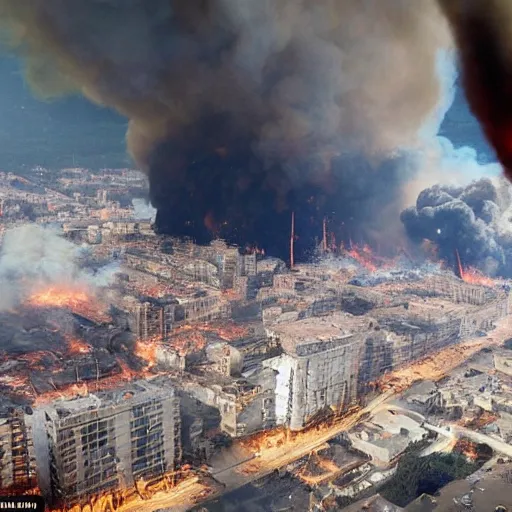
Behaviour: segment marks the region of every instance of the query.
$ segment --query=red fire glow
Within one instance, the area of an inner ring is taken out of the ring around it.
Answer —
[[[78,308],[90,302],[90,296],[84,290],[54,286],[42,291],[39,291],[31,295],[28,301],[29,304],[38,307],[61,307]]]
[[[157,352],[159,345],[158,339],[153,339],[144,341],[138,340],[136,343],[134,353],[136,355],[147,363],[149,369],[153,368],[157,362]]]
[[[66,308],[77,314],[79,314],[100,323],[109,320],[102,305],[86,288],[61,285],[56,285],[45,289],[36,291],[30,296],[26,302],[30,306],[42,308],[56,307],[57,308]]]
[[[462,280],[468,283],[473,284],[484,286],[492,287],[496,284],[495,280],[491,278],[486,276],[478,270],[472,267],[462,268],[461,276]]]
[[[245,253],[248,254],[254,254],[258,255],[265,256],[265,250],[256,246],[247,246],[245,249]]]
[[[359,246],[351,244],[349,249],[345,248],[342,243],[341,250],[342,254],[352,259],[362,267],[371,272],[376,271],[378,267],[374,260],[374,256],[370,247],[366,244]]]
[[[75,338],[71,338],[73,339],[68,340],[68,353],[71,355],[85,354],[91,352],[92,349],[91,346],[82,341]]]

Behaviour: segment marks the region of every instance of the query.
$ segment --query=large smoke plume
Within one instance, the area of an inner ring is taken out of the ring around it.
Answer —
[[[464,84],[468,99],[474,113],[479,119],[503,166],[508,177],[512,180],[512,2],[508,0],[438,0],[453,29],[462,63]]]
[[[438,257],[456,268],[458,255],[463,266],[472,266],[490,274],[512,277],[512,188],[504,178],[484,178],[463,187],[437,185],[427,189],[420,193],[414,206],[405,210],[401,217],[407,231],[412,240],[420,244],[427,241],[432,243],[427,246],[435,248]]]
[[[437,51],[450,45],[449,30],[434,0],[151,0],[93,0],[74,2],[64,0],[0,1],[0,16],[10,43],[26,59],[28,80],[41,92],[49,96],[78,89],[94,101],[115,108],[130,119],[127,148],[149,177],[152,203],[158,209],[157,226],[161,232],[192,236],[201,243],[217,235],[239,244],[258,244],[274,255],[286,255],[291,211],[296,213],[297,252],[304,254],[321,231],[322,217],[330,216],[330,227],[341,239],[379,232],[397,212],[404,178],[414,164],[400,150],[415,148],[420,127],[428,120],[442,93],[436,70]]]

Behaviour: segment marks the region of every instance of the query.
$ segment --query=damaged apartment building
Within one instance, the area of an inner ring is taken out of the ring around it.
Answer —
[[[301,430],[320,412],[326,409],[332,409],[339,411],[345,409],[357,399],[358,383],[358,368],[365,335],[368,331],[366,327],[367,320],[338,313],[324,317],[303,319],[295,322],[278,324],[269,329],[269,335],[279,341],[285,353],[277,357],[268,360],[263,363],[276,371],[276,423],[286,425],[292,430]]]
[[[181,443],[179,402],[172,387],[164,382],[136,381],[121,389],[102,392],[69,400],[62,400],[36,409],[33,434],[39,486],[44,496],[52,503],[65,502],[69,504],[87,502],[90,497],[123,489],[134,489],[138,480],[150,482],[172,472],[181,457]]]
[[[14,405],[4,404],[0,409],[0,488],[5,491],[9,490],[21,493],[33,487],[36,479],[34,454],[31,429],[32,409],[28,407],[24,408]]]

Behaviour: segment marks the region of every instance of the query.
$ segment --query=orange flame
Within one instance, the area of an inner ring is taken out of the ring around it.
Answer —
[[[150,369],[157,365],[156,364],[157,354],[157,350],[160,344],[155,340],[148,340],[144,341],[138,340],[136,343],[134,351],[135,355],[147,362],[148,369]]]
[[[53,286],[46,289],[35,292],[28,298],[27,303],[30,306],[43,308],[48,307],[66,308],[76,313],[91,319],[99,323],[108,321],[108,317],[104,311],[102,304],[96,301],[92,294],[83,288],[77,288],[70,286]]]
[[[250,254],[254,254],[258,255],[265,256],[265,250],[256,246],[247,246],[245,249],[245,253],[249,255]]]
[[[69,340],[68,341],[68,352],[70,355],[74,355],[90,353],[92,349],[91,346],[80,340],[74,338]]]
[[[107,390],[126,385],[126,382],[138,379],[143,379],[157,374],[150,371],[150,368],[146,368],[141,371],[137,371],[130,368],[126,362],[119,357],[117,361],[121,370],[120,373],[106,377],[103,377],[95,381],[83,382],[77,382],[49,392],[39,395],[35,398],[34,405],[38,405],[50,403],[58,399],[70,399],[77,396],[86,396],[91,392],[95,392],[99,390]]]
[[[461,267],[460,271],[462,280],[467,283],[484,286],[492,287],[496,285],[496,281],[491,278],[486,276],[478,270],[472,267],[463,268]]]
[[[350,245],[350,249],[345,249],[342,245],[341,250],[344,255],[351,258],[357,262],[361,266],[367,270],[373,272],[377,270],[377,266],[374,261],[374,256],[369,246],[365,244],[360,247],[356,245],[351,243]]]
[[[474,461],[478,459],[477,445],[473,442],[467,439],[459,439],[456,444],[453,451],[461,454],[465,456],[468,460]]]
[[[28,303],[31,305],[38,307],[60,307],[77,308],[90,302],[90,296],[83,290],[69,288],[51,287],[49,289],[35,293],[29,298]]]
[[[207,323],[209,322],[201,323],[196,323],[193,325],[187,324],[179,327],[176,331],[178,335],[182,333],[193,331],[201,332],[208,332],[216,334],[220,338],[225,341],[233,341],[242,338],[248,334],[248,330],[246,327],[238,325],[233,322],[225,322]]]

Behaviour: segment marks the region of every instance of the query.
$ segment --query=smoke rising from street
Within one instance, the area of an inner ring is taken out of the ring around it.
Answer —
[[[91,0],[87,2],[68,2],[61,0],[35,0],[29,3],[1,0],[0,13],[10,44],[25,58],[28,79],[39,92],[49,97],[78,89],[94,101],[115,108],[130,119],[128,149],[149,177],[152,203],[158,210],[156,225],[161,232],[192,236],[201,243],[219,235],[234,243],[262,246],[271,254],[286,256],[291,212],[296,211],[297,253],[305,255],[321,232],[322,216],[330,217],[330,229],[341,239],[356,235],[369,238],[397,216],[404,180],[414,172],[415,164],[403,151],[417,148],[420,128],[429,120],[443,93],[436,71],[438,50],[450,46],[450,33],[435,1],[375,0],[283,0],[279,2],[239,0],[159,0],[151,1]]]
[[[411,240],[419,244],[426,240],[434,244],[439,258],[455,268],[458,252],[463,267],[472,266],[492,275],[512,276],[512,190],[508,182],[503,178],[483,178],[464,187],[437,185],[426,189],[420,193],[414,206],[405,210],[400,217]]]
[[[83,268],[79,263],[82,256],[80,248],[61,237],[57,231],[34,224],[27,224],[7,231],[3,240],[0,255],[0,310],[11,308],[15,306],[26,299],[27,295],[38,289],[54,285],[67,286],[92,290],[97,286],[106,286],[111,282],[117,269],[115,265],[108,265],[94,272]]]

